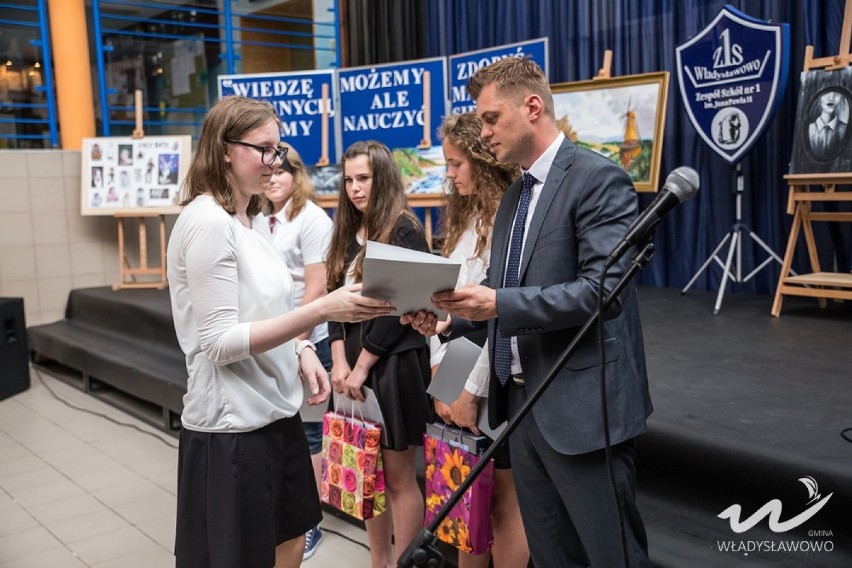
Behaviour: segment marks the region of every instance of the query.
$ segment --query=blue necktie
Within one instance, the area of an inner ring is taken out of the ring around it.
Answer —
[[[522,189],[510,242],[508,260],[504,282],[504,287],[517,287],[519,283],[519,271],[526,219],[531,198],[532,189],[537,180],[529,172],[524,172],[522,178]],[[503,337],[498,326],[495,341],[494,362],[495,372],[502,386],[506,385],[511,373],[511,337]]]

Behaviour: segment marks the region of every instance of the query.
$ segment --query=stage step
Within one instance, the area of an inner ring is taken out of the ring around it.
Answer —
[[[65,319],[53,323],[29,327],[28,338],[33,362],[60,378],[100,397],[167,431],[173,431],[178,427],[187,381],[185,360],[177,341],[172,321],[168,291],[146,290],[130,290],[114,291],[108,287],[73,290],[69,296]]]

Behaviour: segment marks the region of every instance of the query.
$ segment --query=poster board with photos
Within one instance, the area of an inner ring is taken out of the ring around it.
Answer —
[[[186,174],[191,156],[191,136],[148,136],[140,138],[116,137],[84,138],[82,143],[81,198],[81,215],[105,215],[140,213],[176,214],[180,212],[179,197],[181,184]]]
[[[813,69],[802,73],[798,106],[797,110],[790,168],[790,174],[841,173],[852,172],[852,145],[850,139],[852,132],[848,126],[852,104],[852,66],[837,70]]]
[[[650,73],[551,85],[558,127],[578,146],[603,155],[624,169],[630,176],[637,191],[657,191],[658,187],[668,92],[669,72]]]

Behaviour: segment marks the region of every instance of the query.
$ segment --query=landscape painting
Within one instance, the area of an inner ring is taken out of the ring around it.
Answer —
[[[560,128],[576,145],[606,156],[625,170],[630,176],[637,191],[657,191],[667,101],[669,72],[645,74],[552,85],[555,115]]]

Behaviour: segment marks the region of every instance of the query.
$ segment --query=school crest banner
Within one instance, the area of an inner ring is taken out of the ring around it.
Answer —
[[[737,163],[750,149],[768,126],[782,98],[787,81],[789,57],[789,25],[782,23],[772,23],[753,18],[727,4],[708,25],[695,36],[676,48],[677,73],[681,96],[691,122],[704,141],[720,156],[732,165]]]

